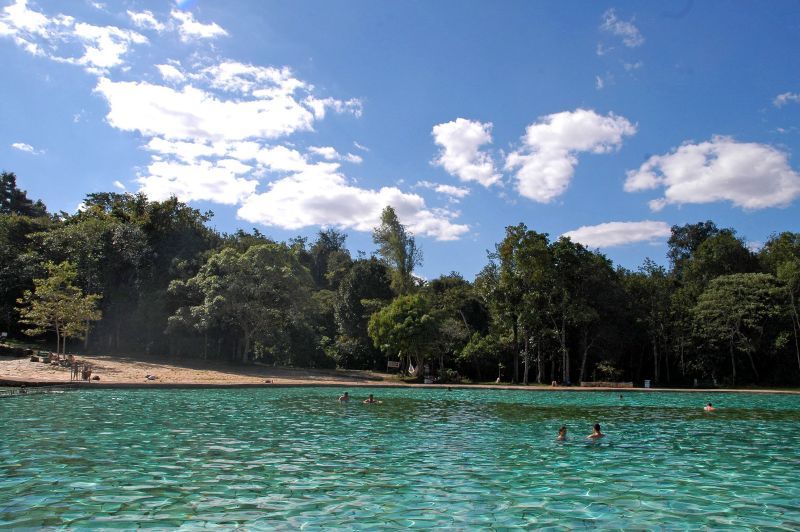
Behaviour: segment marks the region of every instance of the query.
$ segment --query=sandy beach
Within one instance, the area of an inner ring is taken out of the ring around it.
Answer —
[[[142,357],[110,356],[78,356],[78,363],[89,363],[92,368],[92,375],[101,377],[99,381],[92,381],[93,384],[179,385],[183,384],[208,385],[309,384],[379,384],[403,384],[391,376],[367,371],[323,370],[288,368],[277,368],[257,365],[249,366],[189,359],[168,360]],[[71,369],[39,362],[32,362],[27,358],[0,357],[0,380],[34,383],[69,383]],[[156,380],[147,380],[146,375],[154,375]]]
[[[77,361],[91,364],[94,375],[100,376],[100,380],[85,383],[97,387],[124,387],[135,386],[160,387],[199,386],[203,387],[246,386],[392,386],[476,388],[540,391],[613,391],[621,393],[664,391],[677,391],[707,393],[734,392],[800,394],[797,390],[748,389],[656,388],[565,387],[557,386],[498,384],[434,385],[404,382],[391,374],[359,370],[306,369],[251,365],[236,365],[223,362],[188,359],[159,359],[140,356],[78,356]],[[0,385],[39,384],[61,384],[70,382],[70,369],[39,362],[32,362],[27,358],[0,357]],[[156,375],[156,380],[147,380],[146,375]]]

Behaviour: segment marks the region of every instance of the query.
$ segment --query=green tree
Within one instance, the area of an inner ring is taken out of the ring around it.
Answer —
[[[415,267],[421,265],[422,261],[421,251],[416,245],[414,237],[409,233],[404,225],[400,223],[395,211],[391,206],[386,206],[381,215],[381,224],[373,230],[373,241],[378,247],[378,254],[392,270],[392,288],[398,295],[404,295],[413,291],[415,284],[412,273]]]
[[[35,203],[27,197],[26,191],[17,188],[16,175],[12,172],[2,172],[0,175],[0,214],[14,214],[32,217],[41,217],[47,215],[46,206],[38,199]]]
[[[252,356],[253,341],[257,340],[268,345],[275,342],[296,315],[307,308],[311,283],[310,275],[299,263],[293,251],[287,245],[274,243],[253,246],[244,253],[232,248],[226,248],[212,255],[196,276],[186,281],[175,280],[170,287],[173,292],[182,290],[200,296],[193,306],[179,308],[173,316],[173,321],[182,321],[192,325],[198,330],[206,330],[213,322],[234,328],[240,332],[240,342],[233,358],[247,362]]]
[[[420,294],[399,296],[388,305],[371,316],[368,326],[368,332],[376,347],[388,354],[405,358],[414,369],[410,372],[415,378],[420,376],[431,346],[434,342],[438,324],[435,317],[431,312],[429,302]]]
[[[51,262],[46,265],[48,277],[34,279],[34,289],[25,291],[23,297],[19,299],[21,322],[31,326],[25,333],[31,336],[39,335],[49,331],[55,332],[57,341],[57,352],[65,352],[66,338],[83,338],[88,332],[91,323],[102,318],[97,306],[100,296],[96,294],[84,294],[74,283],[77,273],[75,266],[67,261],[57,264]]]
[[[759,376],[753,356],[764,334],[764,330],[769,321],[778,317],[784,312],[783,305],[784,292],[778,279],[770,274],[752,273],[721,276],[711,281],[699,298],[693,310],[696,334],[713,350],[723,346],[727,347],[731,368],[731,383],[735,385],[737,378],[736,353],[742,353],[746,355],[754,376],[757,381]],[[711,368],[717,368],[716,362],[711,360]]]

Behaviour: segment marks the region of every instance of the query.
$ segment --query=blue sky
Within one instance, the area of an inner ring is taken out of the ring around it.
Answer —
[[[223,231],[255,227],[277,239],[314,235],[322,225],[344,229],[351,250],[373,251],[370,232],[385,204],[392,204],[420,242],[425,260],[419,273],[428,279],[455,269],[471,279],[486,262],[486,251],[502,238],[505,226],[522,222],[554,237],[564,234],[602,251],[623,267],[635,268],[648,256],[663,263],[670,226],[709,219],[736,229],[755,248],[774,231],[799,231],[800,163],[800,8],[796,2],[564,2],[438,2],[94,1],[1,0],[0,5],[0,55],[5,77],[0,89],[0,168],[17,173],[20,186],[55,210],[74,212],[87,192],[140,190],[157,200],[173,194],[202,210],[214,210],[213,225]]]

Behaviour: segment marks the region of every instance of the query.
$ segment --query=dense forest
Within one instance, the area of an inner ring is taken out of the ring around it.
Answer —
[[[530,383],[651,380],[660,385],[690,385],[694,383],[796,385],[800,382],[800,301],[800,233],[776,233],[755,253],[733,229],[718,227],[710,221],[673,227],[668,244],[669,269],[647,259],[636,272],[616,267],[603,254],[563,237],[555,239],[521,225],[509,226],[473,282],[455,272],[427,281],[413,275],[423,258],[415,240],[388,205],[373,236],[377,252],[353,257],[345,246],[346,235],[333,229],[321,231],[313,242],[303,238],[278,243],[257,230],[222,235],[206,225],[213,213],[202,213],[175,199],[155,203],[140,194],[95,193],[87,196],[79,213],[53,213],[18,188],[13,172],[0,175],[0,330],[17,339],[32,337],[71,352],[128,353],[227,360],[239,364],[256,362],[289,366],[385,369],[388,360],[402,360],[402,370],[419,379],[426,370],[443,382],[495,381]]]

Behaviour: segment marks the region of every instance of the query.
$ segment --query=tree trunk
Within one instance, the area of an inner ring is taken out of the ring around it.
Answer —
[[[56,323],[55,330],[57,338],[56,353],[60,353],[61,342],[61,338],[60,329],[59,323]]]
[[[659,360],[657,344],[655,337],[652,341],[653,356],[654,362],[654,377],[653,379],[654,383],[660,383]]]
[[[251,333],[245,331],[244,339],[244,343],[243,350],[241,356],[241,362],[245,363],[248,362],[248,355],[250,348],[251,337]]]
[[[519,354],[518,333],[518,329],[516,317],[514,317],[513,325],[512,329],[513,329],[513,382],[515,385],[518,381],[518,372]]]
[[[585,378],[585,374],[588,355],[589,348],[588,337],[588,331],[584,329],[583,334],[581,342],[582,346],[582,359],[580,372],[579,377],[579,382],[584,382]]]
[[[800,369],[800,345],[798,342],[798,332],[800,329],[800,317],[798,317],[797,306],[796,308],[794,294],[791,290],[789,291],[790,297],[790,301],[792,309],[792,320],[794,335],[796,354],[798,365],[798,369]]]
[[[560,335],[560,339],[562,355],[562,372],[563,370],[562,382],[565,384],[570,382],[569,353],[566,344],[566,319],[562,314],[562,321]]]
[[[537,375],[536,380],[538,384],[542,384],[543,375],[544,371],[543,363],[541,353],[541,342],[537,342]]]
[[[530,364],[529,363],[529,340],[527,334],[524,334],[523,337],[525,341],[524,354],[524,367],[523,384],[528,385],[529,368]]]

